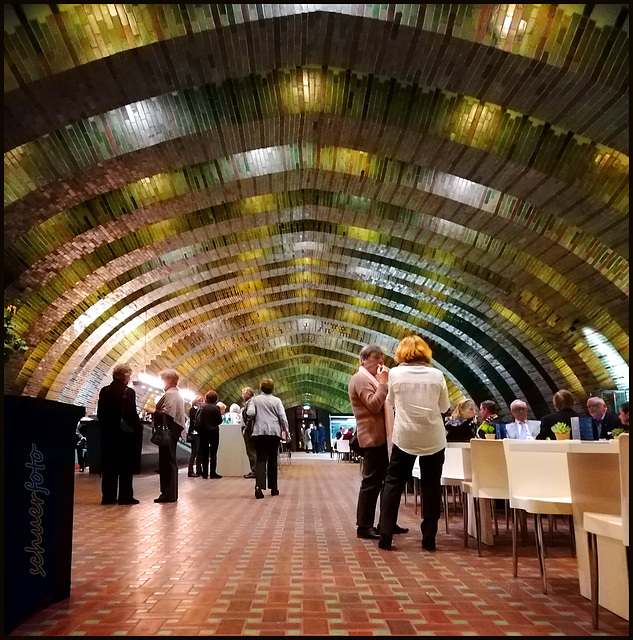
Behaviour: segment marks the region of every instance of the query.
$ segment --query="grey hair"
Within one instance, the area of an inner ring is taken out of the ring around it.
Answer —
[[[367,358],[374,353],[385,354],[382,348],[375,344],[370,344],[362,348],[359,355],[359,358],[361,361]]]
[[[164,380],[169,380],[175,385],[177,385],[180,377],[178,373],[175,369],[167,369],[159,372],[159,377]]]
[[[118,364],[114,367],[112,372],[112,376],[114,380],[123,380],[127,374],[131,375],[133,371],[132,367],[126,363]]]
[[[514,409],[521,408],[527,410],[527,405],[524,401],[517,399],[516,399],[511,403],[510,408],[511,413]]]
[[[253,388],[251,387],[244,387],[241,391],[241,393],[245,393],[245,392],[253,396],[255,395],[255,392]]]

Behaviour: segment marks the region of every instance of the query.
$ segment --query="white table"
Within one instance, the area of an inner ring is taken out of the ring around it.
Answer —
[[[220,432],[216,471],[219,475],[226,476],[243,476],[247,474],[251,471],[249,462],[241,429],[241,425],[237,424],[221,424],[219,428]]]

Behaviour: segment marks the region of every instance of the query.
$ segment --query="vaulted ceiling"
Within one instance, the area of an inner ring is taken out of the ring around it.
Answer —
[[[17,306],[15,325],[30,348],[5,366],[5,391],[95,407],[97,393],[119,361],[151,373],[175,366],[191,390],[219,389],[220,397],[235,401],[241,388],[272,376],[287,407],[306,402],[333,411],[348,412],[347,384],[363,344],[378,343],[390,358],[403,334],[417,331],[432,345],[435,364],[447,375],[452,398],[526,399],[535,414],[546,411],[553,392],[565,387],[581,398],[600,389],[617,389],[612,357],[628,364],[628,5],[309,4],[31,5],[5,5],[5,303]]]

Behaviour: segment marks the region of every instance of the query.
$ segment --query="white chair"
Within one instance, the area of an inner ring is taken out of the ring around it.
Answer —
[[[597,535],[621,541],[627,549],[627,573],[629,569],[628,565],[629,529],[629,434],[623,434],[618,437],[619,451],[620,483],[621,497],[621,512],[620,516],[602,513],[587,512],[583,513],[583,527],[587,532],[588,543],[590,558],[590,574],[592,613],[592,620],[594,629],[598,629],[599,602],[598,564]]]
[[[343,440],[341,437],[337,442],[337,454],[339,462],[343,455],[347,454],[348,458],[350,453],[350,440]]]
[[[565,445],[556,441],[529,441],[505,439],[503,443],[506,459],[512,516],[513,576],[517,577],[518,572],[517,517],[516,509],[521,509],[534,515],[536,544],[543,587],[543,593],[547,594],[547,583],[544,554],[542,514],[572,515],[571,496],[566,449],[559,445]],[[574,548],[573,531],[570,517],[570,532],[572,536],[572,549]]]
[[[510,496],[504,446],[502,440],[480,439],[472,439],[470,443],[471,447],[471,473],[472,477],[471,481],[465,480],[462,484],[462,489],[465,493],[469,493],[473,496],[478,553],[481,557],[481,499],[495,500],[499,499],[508,500]],[[464,546],[467,547],[468,529],[468,510],[464,507]]]
[[[469,447],[469,443],[450,443],[445,450],[445,457],[441,479],[441,485],[443,486],[444,502],[444,509],[446,533],[449,533],[448,510],[448,486],[453,487],[453,492],[457,488],[461,489],[463,481],[468,479],[465,474],[464,459],[464,450]],[[456,512],[456,493],[454,493],[454,506]]]

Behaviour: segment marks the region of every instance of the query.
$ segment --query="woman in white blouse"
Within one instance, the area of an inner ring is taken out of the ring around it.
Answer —
[[[389,372],[387,401],[395,406],[395,419],[392,436],[393,446],[381,498],[380,536],[379,547],[390,551],[392,547],[392,536],[395,531],[401,495],[405,485],[411,475],[416,456],[419,456],[422,500],[422,547],[429,551],[435,551],[435,541],[441,510],[441,478],[446,442],[446,435],[442,416],[450,407],[445,376],[431,365],[432,352],[427,343],[419,336],[409,336],[402,340],[396,350],[395,359],[400,365]]]

